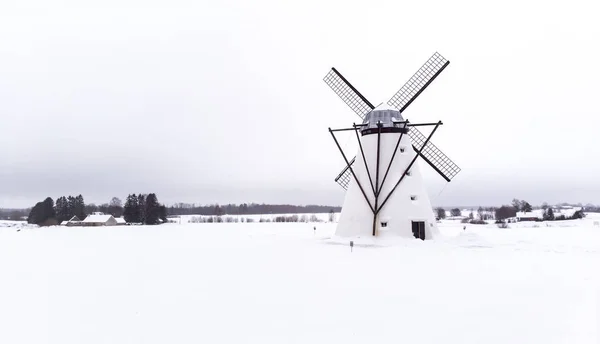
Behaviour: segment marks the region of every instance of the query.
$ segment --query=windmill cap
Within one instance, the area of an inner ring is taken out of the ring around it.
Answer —
[[[394,121],[404,121],[404,119],[400,112],[397,110],[390,108],[387,104],[383,103],[373,110],[366,115],[363,121],[363,124],[368,124],[362,128],[363,134],[365,134],[365,131],[371,132],[373,128],[375,131],[378,127],[377,125],[380,121],[383,128],[405,129],[406,124],[395,124]],[[385,130],[386,133],[390,130]]]

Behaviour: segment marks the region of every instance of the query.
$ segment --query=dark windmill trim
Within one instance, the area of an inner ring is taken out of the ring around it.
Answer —
[[[371,204],[363,188],[355,174],[353,169],[338,141],[336,137],[335,136],[334,132],[335,131],[330,128],[328,128],[330,133],[332,136],[337,146],[345,161],[347,166],[350,170],[363,195],[372,212],[375,212],[375,210]],[[356,128],[352,128],[352,130],[356,130]]]
[[[335,67],[332,67],[332,71],[346,83],[348,87],[358,95],[361,100],[362,100],[369,106],[373,109],[375,108],[355,87],[344,77],[343,77],[341,73],[339,73]]]
[[[451,63],[436,51],[392,97],[387,103],[403,113],[407,108],[446,68]],[[336,94],[340,98],[362,119],[376,107],[362,95],[336,68],[332,67],[323,80]],[[430,166],[448,182],[460,172],[460,168],[430,141],[431,148],[425,148],[420,155]],[[347,191],[347,182],[351,179],[347,174],[348,167],[345,167],[335,180]],[[378,128],[369,128],[360,132],[362,136],[378,133]],[[380,132],[401,132],[407,128],[387,127]],[[337,131],[348,130],[355,130],[352,128],[335,130]],[[414,143],[413,134],[409,133],[411,139]],[[406,94],[405,99],[401,94]],[[398,107],[405,101],[401,108]],[[419,133],[416,127],[415,132]],[[421,135],[424,140],[425,135]],[[344,181],[339,182],[340,178]],[[416,146],[412,146],[417,150]]]
[[[408,127],[412,127],[427,126],[434,126],[438,124],[438,123],[443,124],[441,121],[440,122],[426,123],[411,124],[407,124]]]
[[[374,193],[374,198],[375,198],[374,202],[375,206],[374,205],[375,210],[378,208],[378,199],[380,189],[379,182],[379,173],[380,167],[379,169],[380,159],[380,152],[381,134],[382,124],[379,120],[377,124],[378,129],[377,138],[377,145],[376,168],[376,184],[375,182],[376,187]],[[374,211],[373,218],[373,226],[372,233],[374,237],[376,234],[377,212],[378,211]]]
[[[358,128],[349,128],[333,129],[329,128],[329,131],[332,132],[349,131],[355,130]]]
[[[372,179],[368,166],[362,145],[362,143],[358,134],[358,130],[354,130],[356,131],[355,132],[359,147],[361,154],[366,170],[370,183],[373,192],[376,196],[377,192],[376,189],[372,181]],[[355,124],[352,126],[356,129],[357,125]],[[377,205],[375,202],[375,207],[376,209]]]
[[[401,133],[387,168],[383,179],[381,185],[379,185],[380,157],[380,144],[382,124],[378,122],[379,131],[377,140],[376,177],[375,184],[373,184],[372,176],[368,173],[369,181],[371,185],[375,185],[374,192],[374,207],[371,203],[362,185],[358,179],[351,165],[355,162],[356,157],[349,162],[338,141],[333,132],[339,131],[354,130],[360,130],[360,125],[355,125],[351,128],[337,129],[328,128],[346,164],[346,166],[336,179],[337,180],[348,168],[360,189],[364,198],[373,214],[373,230],[372,235],[376,236],[377,221],[377,217],[379,213],[405,177],[419,156],[423,157],[422,151],[429,142],[431,138],[437,129],[443,123],[440,121],[436,123],[419,124],[422,125],[436,125],[425,141],[422,147],[418,150],[408,166],[404,171],[401,177],[380,205],[379,200],[380,192],[383,188],[386,178],[391,166],[402,137],[405,133]],[[364,153],[361,147],[361,153],[364,159]],[[356,135],[357,139],[360,144],[360,137]],[[368,168],[365,158],[365,168]],[[407,120],[404,124],[409,125]]]
[[[366,129],[361,132],[361,135],[364,136],[372,134],[387,133],[396,133],[398,132],[403,133],[407,133],[409,129],[397,127],[385,127],[383,128],[372,128]]]
[[[347,165],[336,177],[334,180],[336,182],[341,178],[349,167]],[[355,162],[356,156],[349,162],[349,165],[351,165]]]
[[[396,153],[401,142],[403,135],[407,132],[401,132],[396,144],[391,158],[385,173],[382,181],[382,185],[384,184],[390,169],[393,163]],[[394,124],[407,124],[410,122],[407,120],[405,121],[394,122]]]
[[[440,169],[423,154],[420,153],[421,150],[419,149],[413,144],[413,149],[420,155],[422,159],[434,169],[439,174],[448,182],[452,181],[451,180],[451,179],[446,176]],[[435,125],[438,123],[423,123],[421,124],[410,124],[406,126],[412,127],[425,126],[431,125]],[[423,146],[423,150],[424,148],[428,142],[426,142]],[[439,124],[443,124],[440,120]]]
[[[376,209],[377,214],[383,207],[389,199],[399,185],[405,177],[407,173],[412,167],[416,160],[421,154],[422,151],[430,140],[433,135],[437,129],[442,123],[440,120],[435,126],[434,128],[427,138],[423,145],[407,167],[398,181],[384,200],[379,208]]]
[[[419,151],[419,154],[423,160],[435,170],[443,178],[448,182],[449,182],[452,180],[448,177],[427,158],[422,154]],[[416,151],[418,150],[417,147],[413,145],[413,149]]]
[[[450,63],[450,61],[446,61],[446,62],[431,78],[431,79],[426,82],[415,94],[399,111],[402,113],[426,88],[432,83],[435,79]]]

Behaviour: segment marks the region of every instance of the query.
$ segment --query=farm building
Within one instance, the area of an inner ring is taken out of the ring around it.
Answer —
[[[117,220],[111,215],[107,215],[102,213],[94,213],[89,215],[82,221],[81,221],[79,225],[84,226],[114,226],[118,224]]]
[[[120,217],[114,219],[117,221],[117,225],[125,225],[127,224],[124,218]]]
[[[80,224],[81,222],[81,221],[77,216],[73,216],[71,219],[64,221],[61,222],[60,225],[67,226],[76,226]]]
[[[559,207],[553,207],[552,210],[555,219],[561,219],[559,218],[567,219],[573,217],[576,211],[581,211],[583,207],[561,206]],[[516,219],[518,221],[532,221],[543,220],[545,211],[544,209],[535,209],[530,212],[517,212]]]
[[[519,221],[531,221],[542,220],[543,218],[543,210],[541,209],[537,209],[530,212],[517,212],[516,217],[518,222]]]

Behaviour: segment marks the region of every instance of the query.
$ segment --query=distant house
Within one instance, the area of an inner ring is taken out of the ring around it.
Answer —
[[[535,221],[542,220],[543,218],[543,210],[541,209],[537,209],[530,212],[517,212],[516,217],[517,221]]]
[[[60,225],[69,226],[76,226],[80,225],[81,221],[77,216],[73,216],[71,219],[64,221],[61,222]]]
[[[583,207],[561,206],[559,207],[554,207],[552,208],[554,219],[569,219],[574,215],[576,211],[580,211]],[[544,209],[535,209],[531,212],[517,212],[516,219],[518,221],[536,221],[544,219]]]
[[[556,217],[565,216],[565,218],[569,218],[573,216],[577,211],[580,211],[584,208],[580,207],[566,206],[560,206],[562,207],[558,207],[558,209],[554,209],[554,215],[556,219]]]
[[[120,217],[114,219],[117,221],[117,225],[125,225],[127,224],[124,218]]]
[[[81,226],[114,226],[118,224],[117,220],[113,216],[109,214],[105,214],[98,212],[96,212],[90,215],[89,215],[82,221],[80,223]]]

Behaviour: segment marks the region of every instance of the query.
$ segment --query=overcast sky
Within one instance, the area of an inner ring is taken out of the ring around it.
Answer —
[[[374,104],[387,101],[435,50],[450,60],[451,64],[403,115],[411,121],[445,121],[432,139],[463,171],[449,184],[422,163],[433,205],[489,205],[507,203],[516,196],[534,203],[567,201],[600,203],[600,144],[599,130],[600,30],[598,1],[505,1],[493,3],[478,1],[338,1],[308,0],[291,2],[258,0],[202,1],[109,1],[3,0],[0,4],[0,207],[24,207],[48,197],[82,193],[88,203],[107,203],[113,195],[123,198],[129,193],[156,192],[161,202],[227,203],[252,202],[342,205],[344,192],[333,180],[344,163],[326,128],[348,126],[358,118],[321,80],[333,65]],[[345,148],[351,147],[351,140],[342,138]]]

